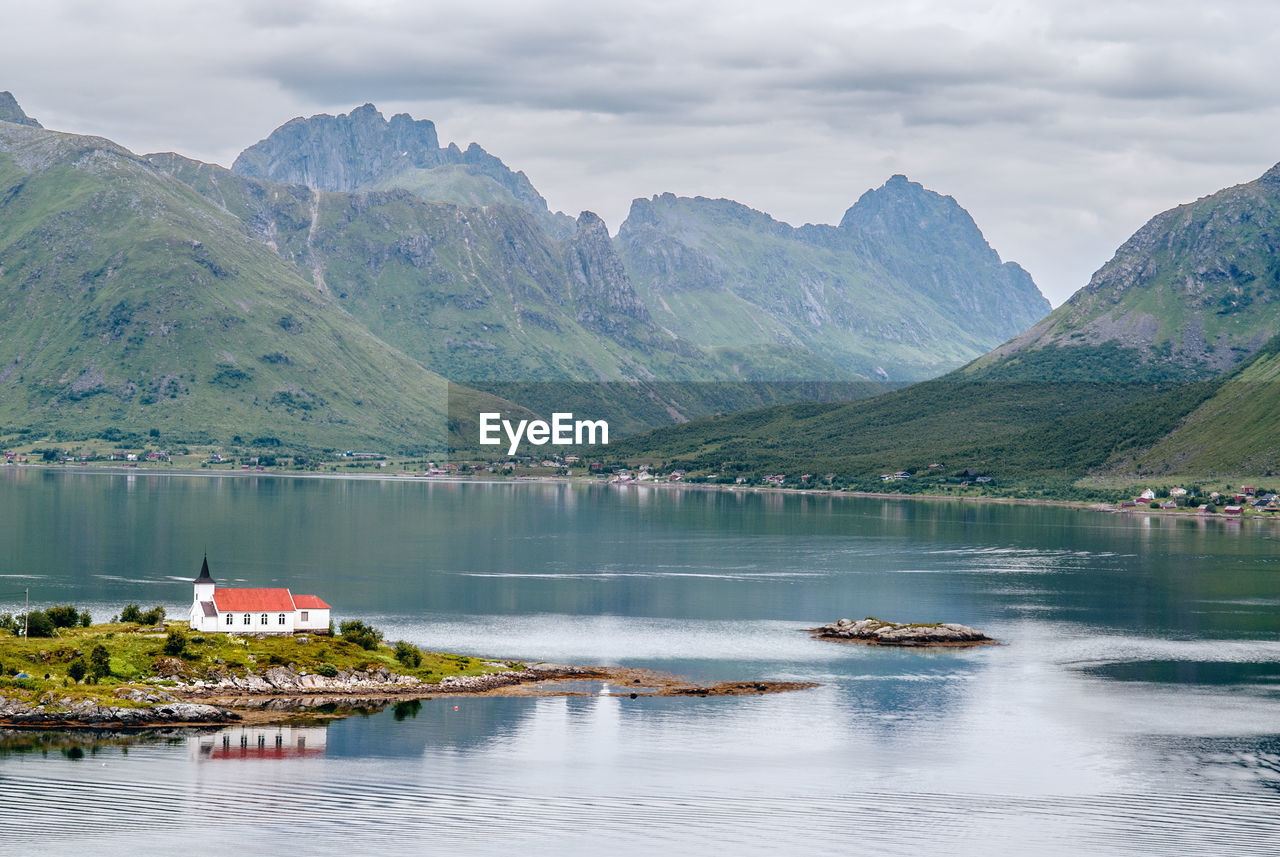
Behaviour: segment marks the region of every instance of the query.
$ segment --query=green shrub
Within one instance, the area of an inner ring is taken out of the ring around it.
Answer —
[[[21,627],[20,623],[16,621],[15,617],[10,613],[0,613],[0,631],[7,631],[16,636],[19,632]]]
[[[422,660],[422,653],[417,647],[405,641],[401,640],[395,644],[395,657],[401,664],[407,667],[413,668],[420,667]]]
[[[81,627],[86,628],[90,627],[92,623],[92,618],[90,613],[87,609],[81,612],[79,619],[79,623]]]
[[[379,630],[370,626],[359,620],[349,620],[342,622],[339,626],[340,633],[345,639],[358,645],[363,649],[368,650],[376,649],[383,637],[383,633]]]
[[[142,619],[142,612],[137,604],[127,604],[121,611],[119,618],[121,622],[130,623],[141,623]]]
[[[186,652],[187,642],[187,638],[184,632],[180,628],[169,631],[162,649],[166,655],[174,657],[180,657]]]
[[[45,611],[56,628],[67,628],[74,627],[79,621],[79,611],[74,606],[68,605],[62,605],[49,608]]]
[[[338,670],[336,666],[330,663],[322,663],[316,670],[317,673],[323,677],[332,678],[337,676]]]
[[[144,625],[157,626],[163,623],[166,615],[165,609],[158,605],[141,614],[140,622]]]
[[[55,623],[45,611],[33,611],[26,616],[27,637],[51,637],[55,635]]]
[[[104,646],[98,644],[91,650],[89,662],[89,668],[90,676],[95,680],[99,678],[110,676],[112,674],[109,661],[110,657],[108,652]]]
[[[82,658],[78,658],[70,663],[67,669],[67,673],[70,678],[77,683],[84,679],[88,672],[87,666]]]

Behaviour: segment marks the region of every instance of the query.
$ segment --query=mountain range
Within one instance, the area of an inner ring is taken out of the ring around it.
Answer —
[[[217,443],[263,438],[303,448],[439,449],[447,432],[448,397],[470,404],[508,399],[545,413],[578,395],[627,415],[626,431],[798,398],[850,398],[949,371],[1027,328],[1050,308],[1026,272],[1000,259],[958,203],[899,176],[862,196],[838,226],[789,226],[732,201],[662,195],[636,201],[615,239],[591,211],[574,218],[551,212],[528,178],[477,146],[440,146],[433,123],[398,114],[387,120],[370,104],[343,115],[293,119],[241,154],[230,170],[171,153],[138,156],[105,139],[46,131],[5,92],[0,95],[0,291],[9,310],[0,321],[0,425],[10,436],[78,438],[154,431],[171,440]]]
[[[1024,332],[958,370],[898,391],[854,403],[793,405],[666,429],[625,442],[616,453],[728,473],[806,470],[839,472],[866,486],[875,485],[884,473],[998,473],[1005,491],[1052,494],[1064,488],[1173,476],[1209,480],[1235,476],[1265,477],[1280,473],[1280,439],[1273,428],[1280,419],[1280,273],[1280,169],[1279,165],[1252,182],[1228,188],[1152,217],[1071,299]]]

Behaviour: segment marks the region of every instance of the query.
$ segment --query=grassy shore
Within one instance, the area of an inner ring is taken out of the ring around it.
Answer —
[[[399,675],[411,676],[425,683],[437,683],[450,676],[474,676],[509,670],[519,665],[498,664],[466,656],[416,650],[421,662],[411,655],[399,660],[395,648],[382,642],[369,649],[340,636],[312,635],[262,636],[192,633],[182,621],[151,627],[119,622],[57,629],[54,636],[25,638],[0,631],[0,695],[16,698],[37,698],[51,690],[59,696],[122,704],[114,692],[123,685],[177,686],[191,681],[260,674],[274,666],[287,667],[300,674],[331,676],[344,672],[370,672],[383,668]],[[93,652],[99,645],[105,651],[109,674],[95,675]],[[86,674],[77,681],[78,664],[86,669]]]

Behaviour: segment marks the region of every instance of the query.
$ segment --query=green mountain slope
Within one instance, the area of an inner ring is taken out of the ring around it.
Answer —
[[[994,477],[1001,491],[1025,494],[1055,494],[1120,453],[1149,446],[1171,431],[1184,415],[1214,393],[1214,382],[1168,385],[978,381],[949,377],[917,383],[903,390],[848,404],[801,403],[691,422],[623,440],[610,451],[620,459],[656,463],[731,477],[786,473],[794,484],[801,473],[834,473],[853,486],[866,490],[922,490],[923,481],[969,471]],[[883,483],[880,476],[903,470],[918,476],[918,481]]]
[[[1147,448],[1113,458],[1101,471],[1110,476],[1185,476],[1203,480],[1236,476],[1245,477],[1271,476],[1280,473],[1280,362],[1280,339],[1273,339],[1247,362],[1227,377],[1213,395],[1187,414],[1174,430]]]
[[[155,428],[171,440],[216,440],[270,436],[301,446],[439,448],[444,445],[445,380],[379,340],[267,246],[248,235],[241,220],[110,141],[0,122],[0,289],[6,311],[0,322],[0,424],[70,437]]]

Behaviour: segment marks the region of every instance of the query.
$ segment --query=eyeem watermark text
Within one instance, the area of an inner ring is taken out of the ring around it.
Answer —
[[[607,445],[609,441],[609,426],[606,420],[574,420],[572,413],[553,413],[550,423],[543,420],[520,420],[513,424],[510,420],[502,419],[499,412],[481,412],[479,416],[479,444],[484,445],[498,445],[503,443],[501,435],[505,433],[509,446],[507,455],[514,456],[522,440],[540,446],[548,443],[561,446],[580,445]]]

